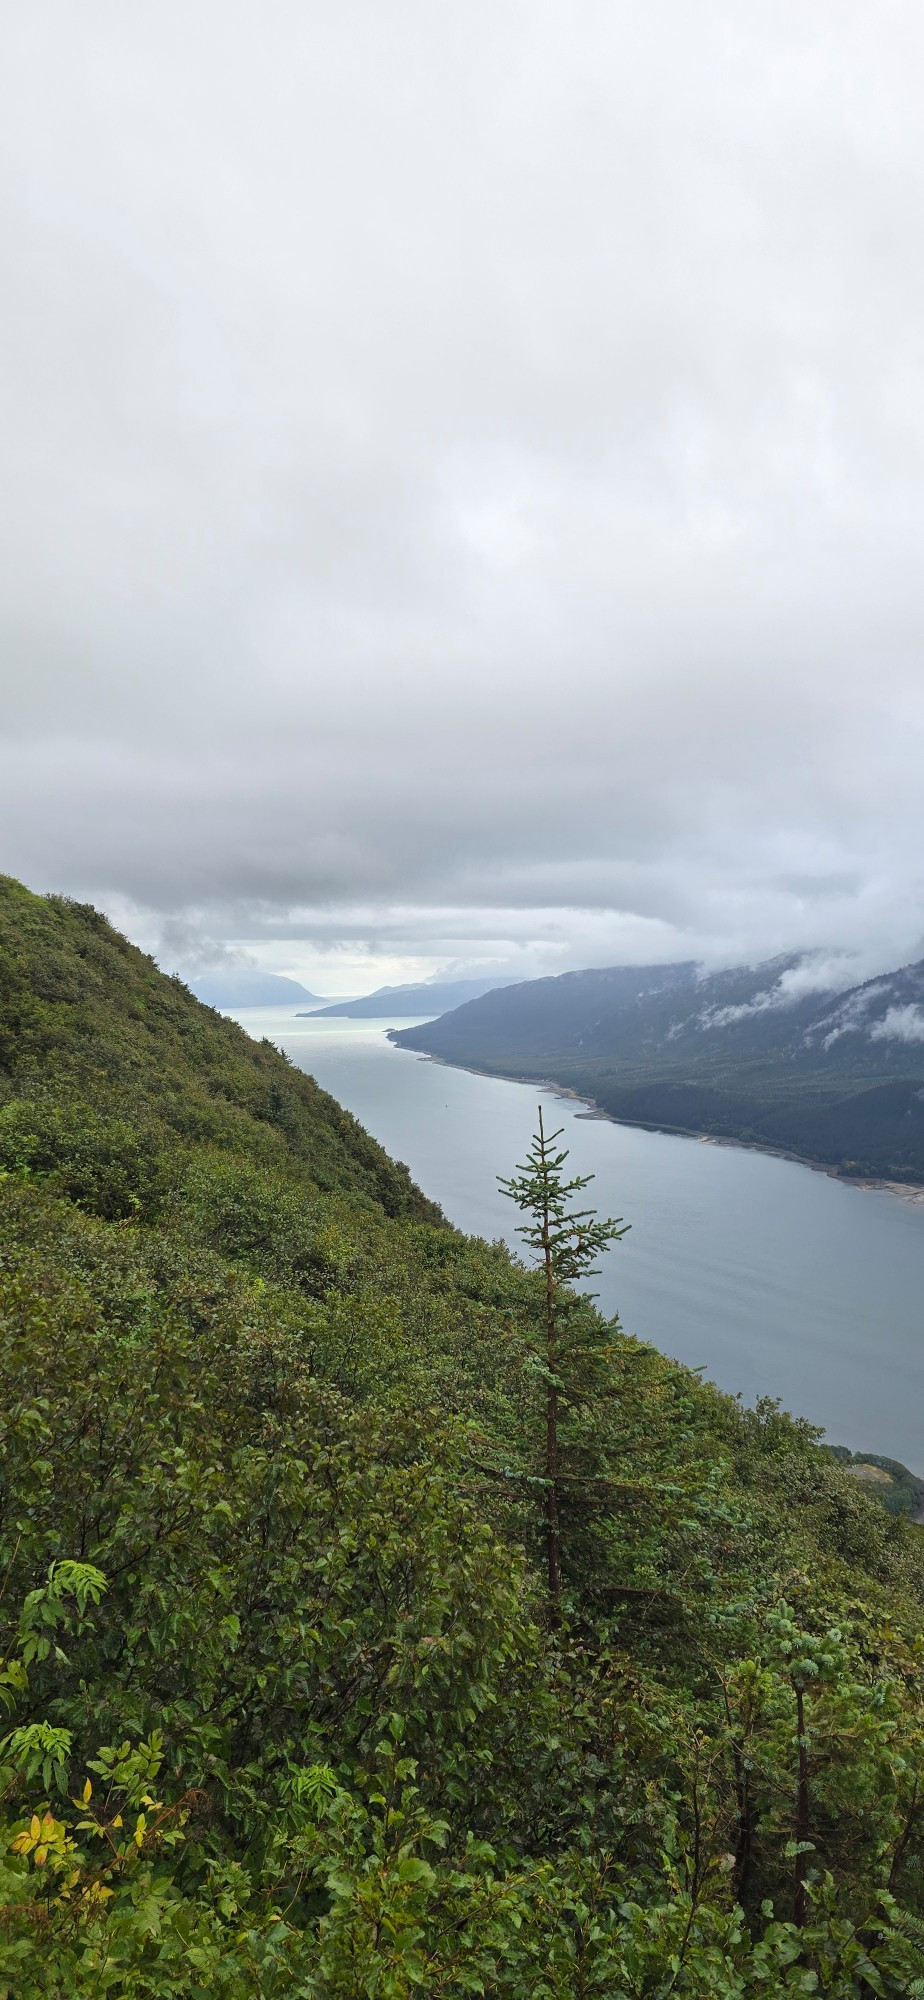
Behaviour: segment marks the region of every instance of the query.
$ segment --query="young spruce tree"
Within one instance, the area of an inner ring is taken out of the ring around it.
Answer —
[[[562,1499],[561,1430],[563,1418],[582,1410],[591,1414],[603,1358],[599,1342],[591,1337],[586,1310],[587,1294],[581,1297],[574,1287],[595,1271],[599,1255],[631,1226],[613,1218],[600,1219],[594,1210],[575,1207],[573,1201],[593,1179],[592,1175],[564,1178],[567,1150],[555,1151],[564,1128],[546,1136],[541,1104],[536,1131],[526,1158],[511,1178],[497,1177],[501,1188],[530,1219],[519,1229],[544,1275],[543,1349],[537,1355],[545,1385],[544,1522],[548,1591],[554,1604],[562,1589]],[[566,1483],[582,1479],[579,1473],[564,1476]]]

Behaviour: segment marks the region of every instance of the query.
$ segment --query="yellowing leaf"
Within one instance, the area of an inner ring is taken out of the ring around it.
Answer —
[[[85,1804],[89,1802],[92,1796],[92,1785],[88,1776],[83,1789],[82,1802]]]

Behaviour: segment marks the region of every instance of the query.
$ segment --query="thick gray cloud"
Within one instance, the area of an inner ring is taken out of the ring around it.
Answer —
[[[924,446],[924,145],[918,103],[924,16],[909,3],[629,0],[311,0],[136,0],[36,0],[5,15],[0,53],[4,302],[0,322],[4,699],[0,778],[2,865],[33,883],[93,897],[166,954],[204,935],[266,963],[370,970],[505,963],[527,971],[620,957],[739,956],[804,944],[849,947],[870,967],[918,951],[924,926],[924,598],[920,587]]]

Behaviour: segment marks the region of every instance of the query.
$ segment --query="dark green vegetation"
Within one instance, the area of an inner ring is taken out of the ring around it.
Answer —
[[[562,1519],[577,1501],[596,1500],[600,1480],[597,1405],[608,1400],[616,1356],[614,1346],[615,1325],[585,1311],[586,1280],[596,1273],[599,1255],[628,1232],[629,1225],[576,1206],[593,1176],[566,1178],[567,1152],[556,1148],[563,1130],[547,1134],[540,1104],[537,1128],[526,1159],[512,1177],[499,1178],[502,1189],[528,1219],[518,1230],[540,1272],[543,1289],[543,1314],[531,1345],[532,1373],[544,1384],[545,1418],[543,1526],[550,1611],[557,1620],[563,1584]],[[562,1464],[562,1443],[569,1444],[566,1468]]]
[[[768,1407],[749,1413],[574,1302],[568,1339],[593,1351],[592,1395],[576,1372],[558,1414],[561,1591],[552,1617],[543,1573],[547,1375],[534,1366],[546,1314],[543,1281],[494,1247],[461,1236],[313,1082],[162,976],[91,910],[0,888],[0,1367],[0,1690],[3,1694],[0,1991],[12,1996],[253,1996],[492,1996],[492,2000],[728,2000],[781,1994],[906,1995],[923,1973],[924,1566],[918,1530],[874,1505],[809,1430]]]
[[[692,964],[570,973],[497,991],[432,1023],[396,1032],[394,1040],[454,1063],[525,1079],[550,1080],[590,1098],[613,1117],[662,1129],[702,1133],[783,1150],[851,1176],[924,1182],[924,961],[845,992],[818,990],[810,961],[791,958],[705,976]]]
[[[340,1017],[375,1018],[420,1015],[440,1015],[509,982],[484,979],[462,979],[458,980],[380,988],[368,995],[311,1010],[324,1017]]]

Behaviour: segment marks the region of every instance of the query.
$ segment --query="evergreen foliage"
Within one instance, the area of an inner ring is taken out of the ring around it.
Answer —
[[[601,1221],[593,1210],[575,1208],[572,1199],[588,1186],[593,1176],[563,1178],[568,1152],[554,1150],[563,1128],[546,1137],[542,1106],[538,1106],[538,1127],[525,1162],[511,1178],[498,1177],[501,1188],[531,1220],[518,1230],[541,1267],[544,1291],[544,1338],[536,1359],[545,1384],[544,1519],[548,1589],[552,1601],[561,1594],[562,1486],[573,1481],[583,1491],[606,1475],[566,1471],[561,1464],[560,1416],[565,1413],[593,1452],[602,1434],[598,1413],[601,1399],[606,1400],[612,1376],[608,1325],[585,1313],[575,1287],[595,1270],[598,1257],[630,1227],[611,1218]]]
[[[542,1450],[547,1414],[547,1275],[459,1233],[313,1080],[197,1002],[91,911],[0,883],[0,1992],[9,1999],[374,2000],[483,1994],[494,2000],[750,2000],[786,1993],[897,2000],[923,1978],[924,1566],[918,1529],[878,1508],[807,1427],[768,1404],[750,1412],[596,1315],[592,1301],[568,1288],[593,1246],[562,1182],[554,1292],[563,1587],[549,1615]]]

